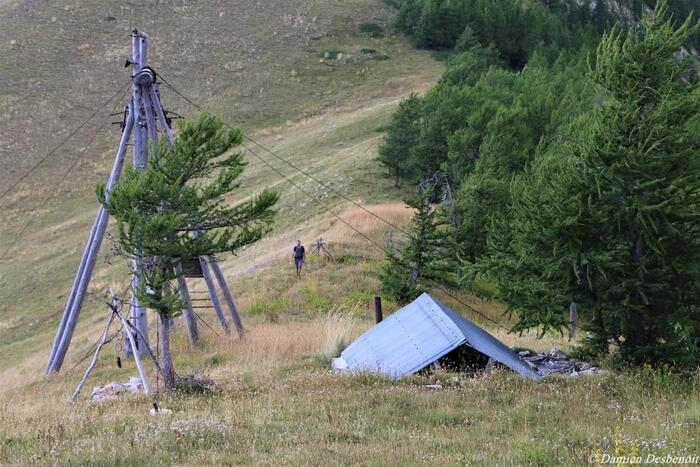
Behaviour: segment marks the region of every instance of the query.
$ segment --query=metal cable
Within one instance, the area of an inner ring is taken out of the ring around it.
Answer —
[[[218,337],[221,338],[223,337],[218,333],[210,326],[208,322],[203,319],[193,308],[192,311],[196,317],[198,319]]]
[[[56,146],[44,156],[25,173],[8,187],[4,191],[0,192],[0,198],[2,198],[10,192],[22,181],[32,173],[61,147],[72,137],[76,134],[105,107],[127,87],[131,84],[129,83],[121,88],[99,107],[86,119],[76,128],[72,131]]]
[[[353,226],[334,212],[318,199],[309,193],[276,168],[245,144],[240,144],[254,156],[281,177],[318,204],[322,208],[365,239],[371,244],[386,254],[390,253],[387,249],[376,242]],[[481,312],[472,306],[466,303],[440,285],[433,282],[435,288],[484,319],[505,330],[510,332],[510,329]],[[250,137],[244,136],[250,141],[301,173],[327,188],[330,188],[299,168],[255,142]],[[210,113],[178,91],[163,78],[162,75],[159,75],[164,84],[179,96],[191,105],[197,110],[208,114]],[[368,212],[379,219],[403,233],[408,235],[407,232],[368,210],[342,195],[340,196]],[[227,123],[223,121],[223,125],[233,130],[233,127]]]
[[[261,149],[289,166],[325,188],[331,191],[338,196],[383,222],[406,235],[409,235],[405,230],[393,223],[385,219],[333,188],[299,167],[285,159],[244,133],[243,137]],[[162,75],[158,75],[164,84],[184,100],[201,112],[206,112],[203,108],[181,93],[164,79]],[[231,126],[224,122],[225,126],[232,128]]]
[[[54,190],[50,190],[48,194],[40,205],[40,206],[44,206],[54,197],[59,193],[59,188],[71,173],[81,158],[77,156],[72,159],[72,160],[68,168],[62,176]],[[0,260],[3,261],[7,259],[7,255],[11,250],[23,236],[23,235],[36,219],[38,215],[34,214],[27,222],[5,250]],[[102,131],[111,118],[112,116],[108,115],[103,121],[98,129],[93,134],[85,147],[86,151],[90,147],[96,138]],[[98,111],[105,107],[116,95],[116,94],[98,110]],[[124,94],[117,100],[117,105],[114,106],[113,111],[116,109]],[[120,92],[125,91],[128,85],[121,88]]]
[[[71,368],[71,370],[75,369],[89,357],[93,354],[93,352],[97,346],[99,342],[95,342],[82,358]],[[121,333],[122,329],[122,325],[120,325],[119,329],[109,338],[102,344],[105,346],[111,342]]]

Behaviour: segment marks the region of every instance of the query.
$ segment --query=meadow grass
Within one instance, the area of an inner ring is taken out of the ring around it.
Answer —
[[[357,464],[584,465],[597,454],[617,451],[676,455],[696,453],[700,444],[698,425],[700,418],[700,374],[686,379],[662,369],[607,370],[602,376],[567,379],[554,376],[535,383],[501,368],[487,374],[428,373],[397,380],[365,374],[345,375],[334,373],[328,365],[343,347],[372,325],[371,290],[377,290],[378,255],[357,255],[359,240],[328,221],[319,223],[318,230],[336,239],[331,245],[333,260],[312,255],[302,280],[296,281],[292,268],[282,259],[235,278],[247,328],[244,339],[224,337],[211,311],[201,313],[218,333],[199,326],[203,339],[200,349],[190,349],[183,326],[179,323],[173,343],[177,370],[183,375],[197,372],[214,380],[218,390],[208,396],[182,393],[127,397],[121,401],[94,403],[87,400],[92,384],[126,380],[137,373],[128,360],[120,370],[115,363],[120,343],[109,344],[78,403],[66,402],[85,365],[71,369],[78,357],[88,349],[105,314],[93,319],[91,338],[80,338],[64,371],[48,380],[38,376],[44,359],[31,359],[21,368],[3,372],[0,384],[0,463],[19,464],[256,464],[269,465],[292,464],[341,465]],[[534,332],[519,336],[495,330],[485,322],[484,326],[508,344],[543,351],[553,347],[568,350],[576,343],[554,334],[539,340]],[[504,321],[502,305],[462,294],[461,298],[492,318]],[[355,208],[342,213],[373,232],[381,230],[370,215]],[[371,207],[400,224],[409,218],[400,204]],[[274,313],[249,311],[269,306],[268,297],[285,298]],[[154,417],[147,414],[154,401],[173,413]],[[398,308],[392,301],[385,301],[386,315]],[[425,386],[436,382],[443,388],[436,390]],[[480,319],[451,303],[473,320]],[[155,377],[148,364],[152,385]]]
[[[153,417],[147,414],[154,399],[140,395],[115,402],[89,403],[84,394],[75,405],[65,401],[80,372],[69,370],[48,381],[39,379],[5,393],[0,412],[0,463],[71,464],[186,464],[191,465],[233,463],[273,465],[288,464],[371,464],[584,465],[596,451],[614,453],[617,428],[626,446],[634,445],[640,454],[697,453],[700,410],[697,378],[685,379],[657,370],[609,372],[602,376],[574,379],[550,378],[534,383],[502,369],[483,375],[436,374],[410,377],[400,381],[369,375],[338,375],[329,370],[325,355],[337,339],[355,335],[370,325],[369,320],[333,315],[290,321],[253,324],[244,339],[219,339],[207,334],[200,350],[188,351],[185,336],[178,335],[175,344],[178,368],[182,374],[197,368],[215,380],[220,390],[211,395],[163,394],[156,398],[160,406],[172,410],[172,414]],[[92,381],[124,380],[136,372],[128,362],[120,371],[114,363],[114,349],[106,352]],[[441,382],[441,390],[427,389],[425,384]]]

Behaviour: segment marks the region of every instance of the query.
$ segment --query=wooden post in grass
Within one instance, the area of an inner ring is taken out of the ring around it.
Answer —
[[[577,319],[577,307],[575,302],[571,302],[569,308],[569,322],[570,326],[569,339],[573,339],[576,335]]]
[[[383,319],[382,305],[381,298],[380,296],[375,296],[374,299],[374,309],[375,321],[378,325]]]

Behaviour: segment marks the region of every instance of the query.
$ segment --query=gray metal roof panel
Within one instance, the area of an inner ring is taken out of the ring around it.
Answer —
[[[423,294],[410,304],[397,311],[364,333],[341,354],[350,371],[363,371],[383,373],[397,378],[420,370],[465,343],[500,362],[522,375],[536,379],[540,376],[535,372],[514,352],[484,330],[431,297],[427,294]]]
[[[379,372],[398,377],[418,371],[464,343],[465,339],[460,330],[451,319],[447,318],[440,308],[428,295],[424,294],[415,301],[394,313],[362,335],[343,352],[342,356],[351,370]]]
[[[534,379],[538,379],[542,376],[511,349],[482,328],[457,313],[438,301],[434,300],[442,310],[459,328],[466,339],[466,343],[475,349],[501,363],[522,375]]]

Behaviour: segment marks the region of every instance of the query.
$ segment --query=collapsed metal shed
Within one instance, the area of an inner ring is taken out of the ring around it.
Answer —
[[[397,311],[367,331],[343,351],[340,357],[333,360],[333,367],[340,371],[381,373],[397,378],[417,372],[463,346],[467,346],[486,356],[531,379],[541,379],[539,372],[504,344],[474,323],[468,320],[427,294],[423,294],[410,304]]]

